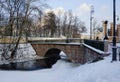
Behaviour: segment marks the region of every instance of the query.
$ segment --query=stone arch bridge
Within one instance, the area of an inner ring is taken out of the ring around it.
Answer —
[[[94,48],[92,48],[82,42],[84,41],[80,39],[66,39],[68,40],[64,39],[41,39],[35,40],[37,39],[32,39],[30,40],[29,41],[36,52],[37,55],[41,57],[49,57],[52,55],[50,54],[55,55],[60,55],[58,54],[62,51],[67,55],[68,59],[72,61],[73,62],[79,63],[83,64],[89,61],[92,61],[98,58],[104,57],[105,56],[109,54],[108,51],[108,42],[106,42],[105,40],[104,45],[105,50],[103,51],[97,50]]]
[[[108,52],[104,52],[97,50],[93,48],[88,47],[86,44],[82,44],[78,43],[79,44],[64,43],[59,44],[55,43],[38,43],[40,44],[36,43],[33,43],[32,45],[35,50],[37,55],[41,57],[50,57],[51,54],[58,55],[60,55],[58,54],[62,51],[67,55],[69,60],[76,63],[84,64],[84,63],[93,61],[97,59],[97,58],[101,58],[109,54]]]
[[[45,57],[51,54],[58,54],[62,51],[68,56],[69,60],[74,61],[72,62],[77,62],[84,63],[85,62],[84,59],[83,51],[84,51],[82,44],[78,43],[80,44],[67,44],[63,43],[59,44],[55,43],[46,43],[42,44],[44,43],[39,44],[41,43],[37,44],[33,43],[35,44],[32,44],[32,45],[35,50],[37,54],[38,55],[42,57]]]

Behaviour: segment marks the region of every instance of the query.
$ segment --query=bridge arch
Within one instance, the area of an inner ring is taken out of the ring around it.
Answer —
[[[46,61],[45,61],[48,67],[49,66],[50,67],[57,62],[57,60],[61,59],[61,55],[60,54],[62,50],[61,50],[57,48],[51,48],[49,49],[48,49],[44,56],[46,59]]]
[[[56,48],[51,48],[47,50],[44,56],[45,57],[50,57],[48,58],[55,56],[55,57],[59,57],[59,52],[60,54],[61,50]]]

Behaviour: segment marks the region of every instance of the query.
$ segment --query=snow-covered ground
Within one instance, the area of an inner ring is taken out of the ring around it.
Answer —
[[[14,61],[8,60],[10,59],[6,60],[3,56],[2,58],[3,53],[6,54],[4,53],[5,51],[7,55],[4,55],[9,58],[9,57],[11,53],[11,49],[16,46],[13,44],[9,45],[11,44],[0,44],[0,64],[7,64],[11,62],[19,62],[33,60],[39,58],[36,54],[35,50],[33,48],[30,43],[26,43],[22,44],[19,44],[18,47],[16,54],[17,54],[13,60]]]
[[[53,65],[54,66],[50,69],[46,69],[31,71],[6,71],[0,70],[0,82],[120,82],[120,63],[119,61],[115,62],[112,62],[111,64],[111,59],[112,59],[111,55],[107,57],[105,57],[105,59],[95,63],[93,63],[82,65],[76,64],[61,60],[57,61],[57,63]],[[111,50],[111,48],[108,49]]]
[[[0,74],[0,82],[120,82],[120,62],[115,62],[111,63],[110,60],[111,62],[111,58],[110,56],[106,58],[105,59],[105,60],[100,61],[100,62],[88,64],[83,65],[79,66],[81,65],[76,65],[72,63],[67,62],[60,60],[50,69],[45,69],[33,71],[2,71],[1,69]]]

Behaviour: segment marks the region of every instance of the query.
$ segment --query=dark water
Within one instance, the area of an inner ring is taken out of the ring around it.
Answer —
[[[32,61],[18,62],[12,63],[0,65],[0,69],[5,70],[21,70],[25,71],[23,70],[27,71],[28,69],[28,71],[33,70],[43,69],[47,68],[51,68],[53,64],[55,64],[56,63],[58,59],[59,59],[61,58],[56,58],[52,57],[52,58],[41,59],[31,60]]]

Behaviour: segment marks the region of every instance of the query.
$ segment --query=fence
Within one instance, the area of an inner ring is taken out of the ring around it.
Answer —
[[[93,40],[89,40],[85,39],[84,42],[86,44],[93,47],[102,51],[108,51],[108,45],[107,41],[103,41]]]

